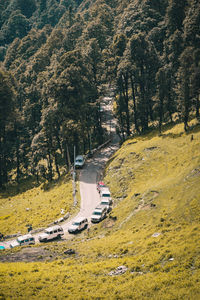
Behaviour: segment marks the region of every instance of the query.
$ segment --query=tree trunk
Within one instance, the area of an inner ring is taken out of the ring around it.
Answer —
[[[159,132],[161,135],[162,129],[163,115],[163,98],[161,95],[160,99],[159,114]]]
[[[17,124],[15,122],[15,138],[16,144],[15,142],[16,152],[16,158],[17,162],[16,160],[17,166],[17,174],[16,178],[18,184],[19,183],[20,175],[20,157],[19,144],[19,140],[17,128]]]
[[[189,80],[187,74],[187,70],[185,70],[184,79],[183,78],[184,82],[184,97],[183,95],[184,99],[184,127],[185,133],[188,129],[188,125],[189,115],[189,87],[188,82]]]
[[[119,102],[119,118],[121,130],[122,138],[123,142],[125,140],[124,131],[124,121],[123,117],[122,102],[121,104],[122,100],[122,92],[120,89]],[[120,129],[119,132],[120,134]]]
[[[200,107],[199,94],[196,99],[196,118],[199,118],[199,111]]]
[[[48,180],[51,181],[52,181],[53,177],[52,165],[52,161],[51,157],[50,150],[48,150]]]
[[[58,175],[58,178],[60,178],[60,173],[58,163],[57,154],[55,151],[55,161],[56,171]]]
[[[141,96],[141,100],[143,108],[143,113],[140,115],[142,115],[141,119],[142,123],[142,131],[145,132],[148,128],[148,105],[146,100],[145,89],[145,84],[144,71],[144,67],[145,66],[141,65],[141,78],[139,83],[140,87]]]
[[[135,89],[132,74],[130,77],[131,82],[132,94],[133,101],[134,115],[134,120],[135,128],[138,133],[140,133],[140,131],[138,125],[138,120],[137,109],[136,104],[135,93]]]
[[[2,182],[3,184],[8,182],[8,178],[7,163],[7,157],[6,153],[7,153],[6,147],[5,143],[6,145],[6,134],[5,127],[4,125],[2,132]]]
[[[123,82],[123,78],[121,78],[122,82],[122,92],[124,97],[125,103],[125,108],[126,118],[127,136],[130,136],[130,123],[129,108],[129,104],[128,106],[129,102],[128,89],[128,75],[127,73],[124,77],[123,75],[124,79],[124,85]]]

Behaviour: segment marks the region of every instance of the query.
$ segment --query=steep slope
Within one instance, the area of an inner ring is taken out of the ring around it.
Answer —
[[[22,299],[31,298],[41,298],[45,299],[55,297],[75,299],[194,299],[199,296],[200,255],[199,240],[200,160],[199,154],[200,146],[200,126],[190,123],[191,127],[190,133],[186,134],[182,132],[183,125],[178,125],[165,129],[164,133],[159,137],[155,131],[145,136],[127,140],[111,159],[105,171],[105,179],[112,192],[114,203],[114,208],[110,216],[101,223],[92,227],[89,232],[84,233],[70,241],[57,244],[52,243],[44,248],[48,255],[38,258],[38,261],[47,260],[40,263],[23,263],[1,264],[1,286],[2,296],[9,297],[14,294]],[[74,250],[72,256],[63,253],[70,248]],[[10,289],[9,282],[10,275],[13,279],[12,289]],[[56,256],[56,260],[50,261]]]

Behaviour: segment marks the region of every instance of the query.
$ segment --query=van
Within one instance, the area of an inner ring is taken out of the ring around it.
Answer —
[[[31,245],[35,244],[35,238],[30,234],[26,234],[28,235],[20,236],[14,241],[12,243],[11,241],[10,248],[18,247],[17,246]]]
[[[45,229],[44,233],[41,234],[38,238],[40,242],[46,242],[57,238],[61,238],[62,235],[64,235],[64,232],[62,227],[58,225],[54,226],[53,226]]]

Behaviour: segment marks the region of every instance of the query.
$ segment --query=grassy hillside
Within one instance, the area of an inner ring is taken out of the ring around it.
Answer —
[[[1,263],[1,275],[0,279],[1,299],[7,299],[11,297],[18,299],[66,299],[198,299],[200,292],[199,280],[200,276],[199,216],[200,210],[199,206],[200,196],[200,125],[195,125],[188,134],[182,133],[183,125],[177,125],[165,130],[162,136],[158,136],[156,131],[146,136],[130,139],[126,141],[110,161],[105,171],[105,180],[109,185],[113,195],[115,206],[109,218],[91,228],[89,233],[83,233],[70,241],[56,244],[50,243],[44,247],[51,255],[38,258],[42,262],[22,263]],[[64,254],[65,249],[73,248],[77,254],[71,256]],[[124,273],[116,275],[115,271],[118,266],[124,266]],[[9,285],[12,279],[12,287]]]
[[[28,180],[21,185],[21,188],[13,187],[6,193],[0,194],[0,232],[5,235],[19,232],[23,233],[27,232],[26,224],[32,224],[33,229],[43,227],[63,216],[60,209],[64,210],[65,215],[67,212],[74,213],[72,191],[72,182],[70,176],[63,176],[60,180],[51,184],[49,183],[43,183],[35,187],[36,183],[31,179]]]

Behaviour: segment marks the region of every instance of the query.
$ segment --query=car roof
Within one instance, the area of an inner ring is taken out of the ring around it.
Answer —
[[[100,190],[103,192],[104,191],[109,191],[110,192],[109,188],[108,187],[104,187]]]
[[[57,229],[61,229],[63,228],[59,225],[57,225],[50,227],[45,229],[45,230],[52,231]]]
[[[21,241],[25,239],[29,239],[34,237],[30,234],[26,234],[28,235],[19,236],[17,239],[20,241]]]
[[[75,158],[78,159],[83,159],[83,155],[79,155]]]
[[[104,202],[110,202],[112,200],[110,198],[106,199],[108,198],[104,197],[102,198],[101,199],[101,203]]]
[[[95,210],[102,210],[107,206],[103,205],[100,205],[96,207]]]
[[[80,217],[76,219],[72,222],[74,223],[75,222],[80,222],[84,220],[86,220],[88,219],[84,217]]]
[[[106,184],[102,181],[99,181],[98,184],[100,185],[104,185]]]

